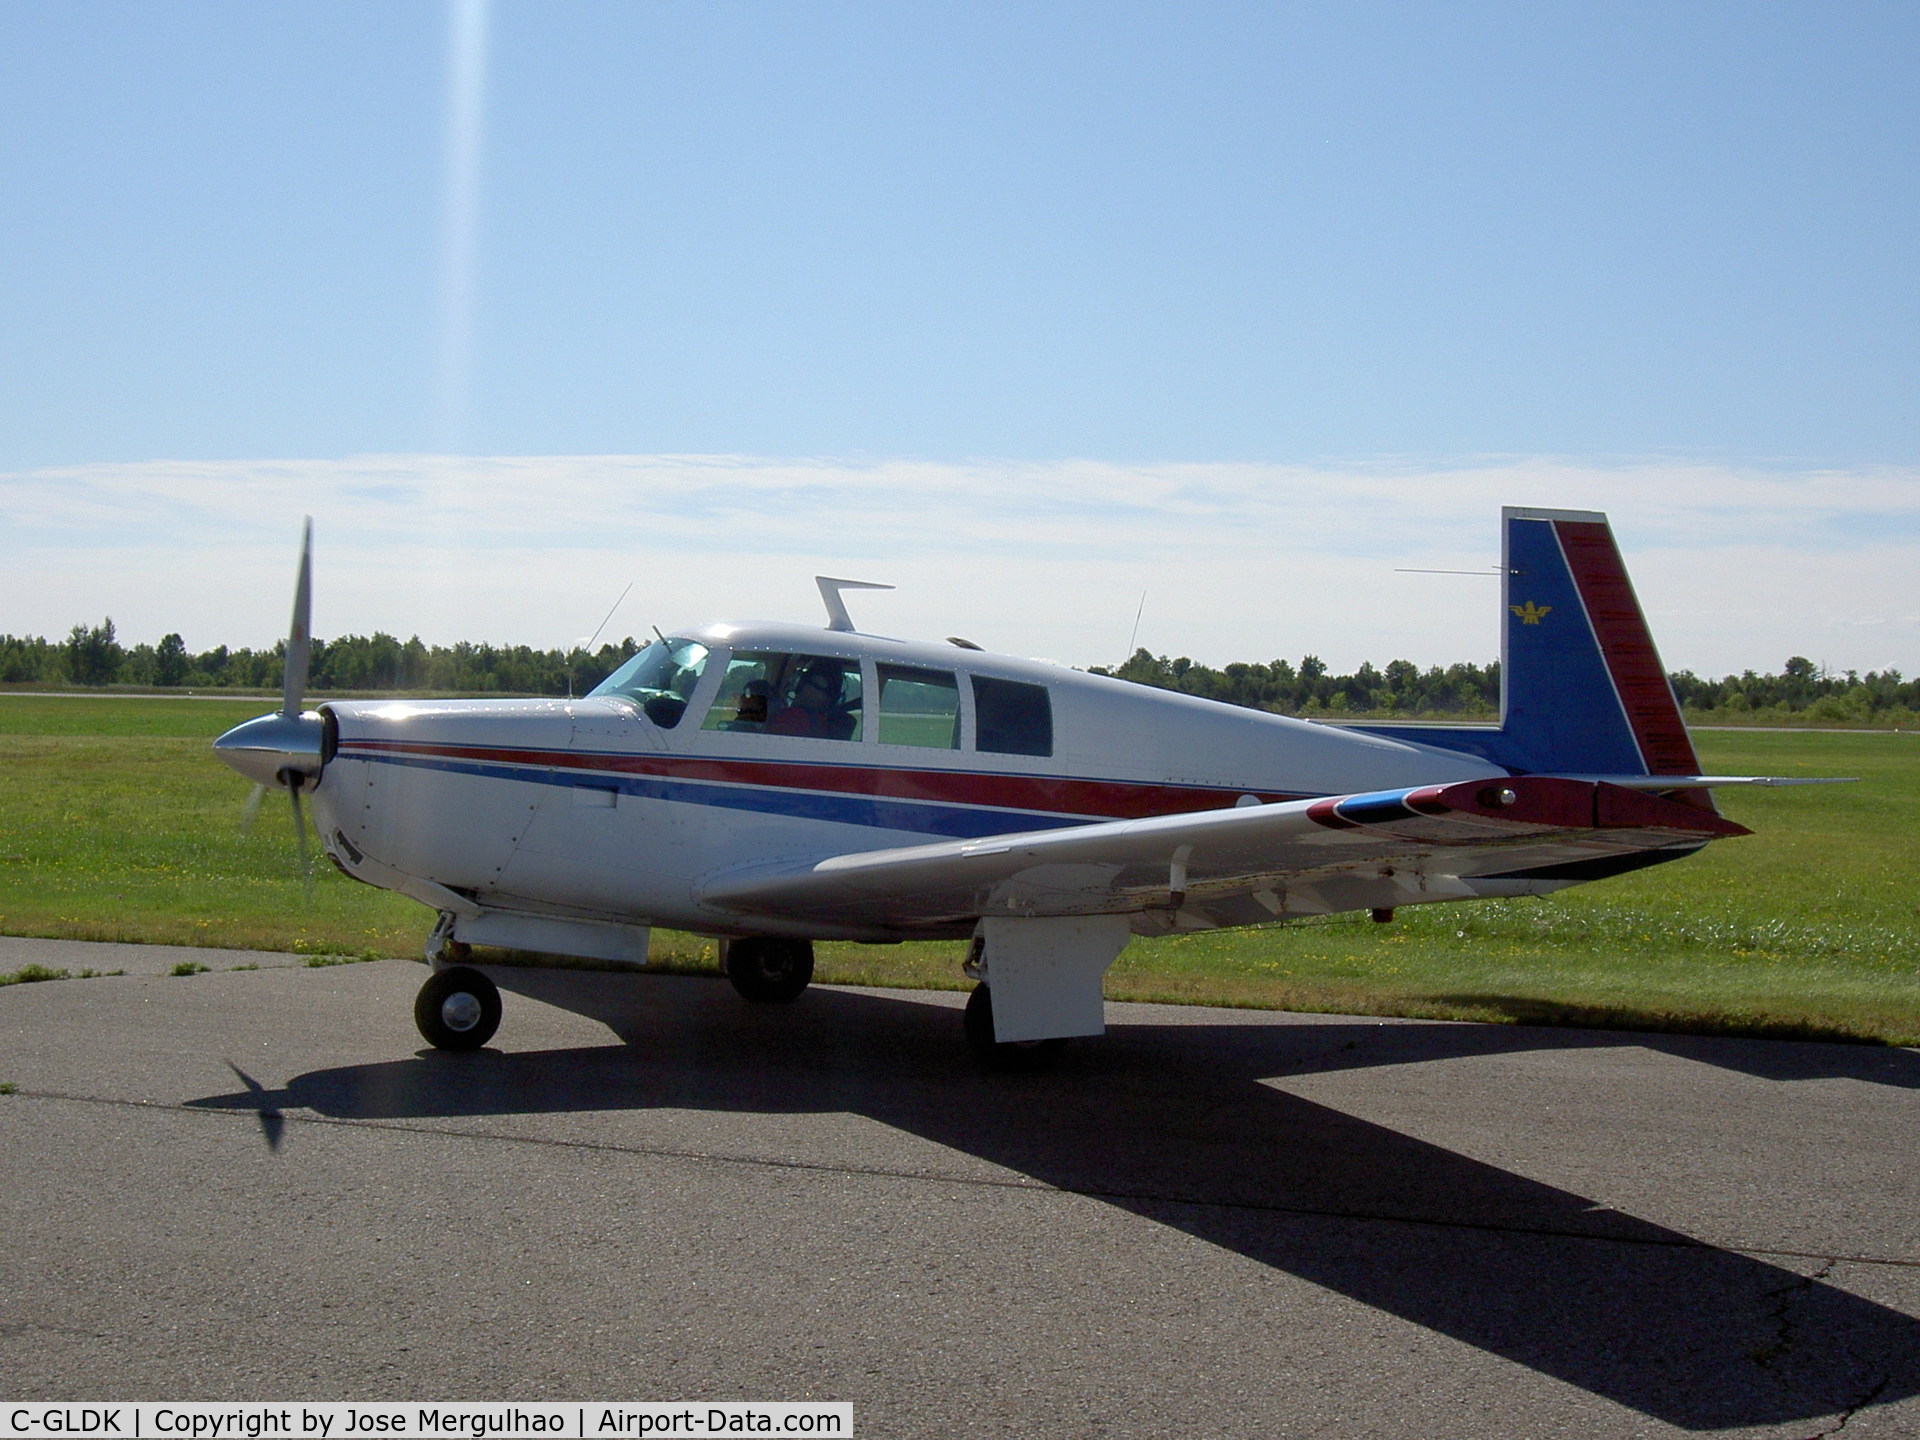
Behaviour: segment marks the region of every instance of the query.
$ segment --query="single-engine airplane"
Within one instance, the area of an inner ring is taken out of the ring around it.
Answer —
[[[326,854],[347,876],[409,896],[438,913],[415,1019],[432,1045],[455,1050],[484,1046],[502,1018],[497,987],[466,959],[473,943],[644,965],[652,926],[718,938],[731,984],[750,1002],[791,1002],[811,982],[814,940],[970,939],[965,1037],[990,1063],[1037,1064],[1071,1037],[1103,1033],[1102,976],[1130,939],[1323,915],[1477,898],[1539,895],[1690,855],[1711,840],[1750,833],[1716,813],[1710,787],[1782,781],[1703,775],[1604,514],[1507,507],[1503,516],[1503,697],[1499,725],[1329,727],[988,652],[966,641],[909,642],[856,631],[841,593],[864,583],[820,577],[829,624],[710,624],[662,634],[582,699],[330,701],[303,711],[310,645],[311,521],[304,536],[280,712],[239,725],[215,741],[216,754],[245,777],[290,791],[296,826],[305,794]]]

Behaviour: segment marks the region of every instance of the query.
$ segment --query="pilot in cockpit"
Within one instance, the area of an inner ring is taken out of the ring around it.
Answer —
[[[793,690],[788,704],[773,716],[766,728],[768,733],[817,738],[848,739],[852,734],[856,722],[840,703],[844,671],[840,663],[828,660],[813,660],[803,671]]]

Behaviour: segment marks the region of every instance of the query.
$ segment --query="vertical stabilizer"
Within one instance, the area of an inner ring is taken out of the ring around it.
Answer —
[[[1502,730],[1515,757],[1526,769],[1618,774],[1698,774],[1698,762],[1662,664],[1604,514],[1509,507],[1503,510],[1504,607]]]
[[[1503,546],[1502,714],[1499,727],[1367,727],[1370,732],[1482,755],[1517,772],[1631,775],[1698,775],[1699,762],[1604,513],[1509,507],[1502,510]]]

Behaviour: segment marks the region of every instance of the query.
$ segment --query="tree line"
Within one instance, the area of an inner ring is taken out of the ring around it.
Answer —
[[[588,651],[461,643],[451,646],[427,646],[416,636],[404,642],[383,632],[311,641],[309,688],[315,691],[426,691],[452,693],[582,694],[594,687],[640,647],[632,636]],[[286,642],[261,650],[221,646],[199,653],[190,652],[179,633],[168,634],[157,644],[121,645],[110,617],[98,626],[75,625],[65,642],[0,634],[0,683],[205,689],[278,689],[282,682]]]
[[[1500,662],[1421,668],[1403,659],[1337,676],[1317,656],[1210,667],[1183,657],[1156,656],[1143,647],[1119,667],[1090,667],[1097,674],[1287,715],[1389,719],[1491,719],[1499,710]],[[461,643],[445,647],[378,633],[312,641],[309,686],[314,691],[409,691],[546,695],[585,694],[640,648],[633,636],[589,650]],[[205,689],[279,689],[284,661],[284,641],[264,650],[217,648],[194,654],[175,633],[157,644],[121,645],[110,617],[98,625],[75,625],[64,642],[0,634],[0,683]],[[1796,655],[1776,675],[1755,672],[1709,680],[1682,669],[1669,675],[1676,695],[1691,717],[1729,722],[1794,720],[1818,723],[1920,723],[1920,681],[1908,681],[1899,670],[1830,672]]]
[[[1421,670],[1410,662],[1396,659],[1380,670],[1368,661],[1351,675],[1332,675],[1318,656],[1306,655],[1297,666],[1282,658],[1266,663],[1234,663],[1217,670],[1182,657],[1155,656],[1143,647],[1118,668],[1092,667],[1092,672],[1215,700],[1289,715],[1368,714],[1394,715],[1491,716],[1497,711],[1500,697],[1500,665],[1463,663]]]
[[[1366,662],[1350,675],[1332,675],[1318,658],[1308,654],[1301,662],[1235,663],[1216,670],[1183,657],[1156,656],[1143,647],[1118,668],[1093,667],[1093,672],[1221,701],[1296,716],[1392,719],[1492,719],[1497,715],[1500,696],[1500,662],[1421,668],[1399,659],[1380,669]],[[1737,676],[1707,680],[1685,669],[1668,675],[1674,694],[1690,718],[1709,722],[1920,723],[1920,681],[1906,680],[1899,670],[1829,672],[1804,657],[1793,656],[1776,676],[1748,670]]]

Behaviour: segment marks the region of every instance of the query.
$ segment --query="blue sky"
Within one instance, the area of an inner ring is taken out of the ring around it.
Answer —
[[[193,644],[263,640],[280,608],[239,591],[285,570],[303,506],[360,585],[329,599],[323,565],[316,625],[563,643],[642,567],[656,620],[791,609],[815,570],[857,564],[927,593],[896,613],[931,634],[989,575],[1002,594],[978,618],[1000,645],[1084,663],[1114,658],[1106,612],[1150,592],[1141,641],[1218,660],[1300,652],[1442,661],[1491,652],[1491,605],[1382,589],[1393,566],[1493,548],[1492,503],[1579,503],[1614,511],[1673,664],[1773,668],[1788,653],[1920,669],[1920,415],[1920,12],[1908,5],[1319,6],[541,5],[486,6],[472,210],[450,195],[450,7],[441,4],[0,6],[0,547],[0,631],[54,631],[110,608],[129,635],[194,625]],[[569,496],[548,541],[502,549],[477,515],[515,512],[536,472]],[[1104,501],[1120,472],[1173,485],[1196,466],[1215,499],[1181,514]],[[724,456],[735,504],[693,506],[649,456]],[[1271,566],[1221,594],[1206,557],[1259,524]],[[768,513],[761,483],[805,462],[812,505]],[[955,490],[977,492],[994,533],[957,539]],[[876,527],[864,500],[880,474],[897,524]],[[1056,530],[1063,500],[1112,522]],[[408,566],[445,575],[440,588],[377,579]],[[466,589],[458,577],[505,564],[512,583]],[[1408,623],[1355,629],[1352,612],[1385,608]],[[1786,576],[1830,604],[1785,603]],[[1325,592],[1344,573],[1367,600]]]

